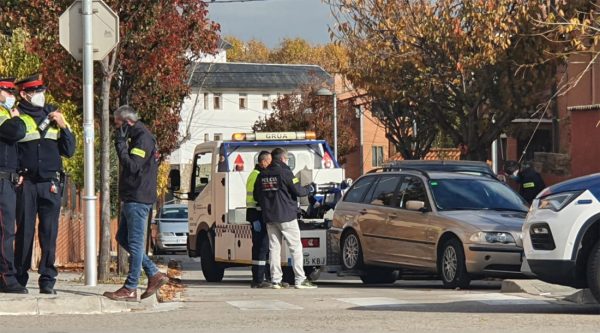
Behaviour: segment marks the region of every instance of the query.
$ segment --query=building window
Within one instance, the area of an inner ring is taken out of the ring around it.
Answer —
[[[221,94],[214,94],[213,102],[215,111],[216,110],[221,110],[222,105],[221,104]]]
[[[262,105],[263,110],[268,110],[269,108],[269,101],[270,95],[266,94],[263,94]]]
[[[208,142],[210,139],[210,137],[208,133],[205,133],[204,136],[204,142]]]
[[[203,96],[203,106],[204,110],[208,110],[209,106],[209,95],[208,93],[204,93]]]
[[[245,94],[239,94],[239,108],[240,110],[244,110],[247,109],[247,95]]]
[[[372,146],[372,166],[375,167],[379,167],[383,165],[384,159],[384,154],[383,147],[381,146]]]
[[[223,134],[221,133],[215,133],[214,136],[214,141],[221,141],[223,137]]]

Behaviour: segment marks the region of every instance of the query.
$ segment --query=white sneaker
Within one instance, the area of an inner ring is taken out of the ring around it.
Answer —
[[[305,280],[301,283],[300,284],[296,284],[295,287],[297,289],[316,289],[317,287],[317,286],[313,284],[307,279],[308,280]]]

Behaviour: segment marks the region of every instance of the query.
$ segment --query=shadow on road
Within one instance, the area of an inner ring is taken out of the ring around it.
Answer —
[[[350,308],[347,310],[360,311],[375,311],[379,312],[383,311],[406,312],[433,313],[452,313],[463,314],[468,313],[529,314],[568,314],[591,315],[596,315],[600,314],[600,306],[579,305],[575,305],[562,304],[558,307],[556,303],[541,304],[537,303],[533,304],[528,304],[524,302],[517,303],[509,301],[496,301],[491,304],[484,304],[478,301],[457,301],[459,302],[439,303],[429,303],[425,304],[421,303],[409,304],[362,306]]]

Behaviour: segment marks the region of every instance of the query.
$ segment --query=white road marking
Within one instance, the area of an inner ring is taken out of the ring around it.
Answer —
[[[458,295],[454,296],[461,300],[466,301],[474,301],[482,303],[489,305],[544,305],[549,303],[545,301],[527,298],[513,295],[509,295],[497,293],[469,293],[467,294]]]
[[[226,301],[230,305],[236,307],[241,310],[302,310],[303,308],[292,304],[281,301],[275,300],[255,300],[251,301]]]
[[[389,306],[394,306],[410,304],[415,302],[404,301],[392,298],[382,297],[368,297],[366,298],[342,298],[336,299],[339,301],[363,307],[371,307],[382,306],[380,307]]]

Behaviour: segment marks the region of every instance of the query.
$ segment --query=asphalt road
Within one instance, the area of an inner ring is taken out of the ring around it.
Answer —
[[[316,290],[294,290],[249,289],[250,272],[246,269],[227,270],[223,283],[210,284],[203,281],[198,261],[184,260],[184,282],[187,286],[182,307],[174,311],[151,313],[130,313],[110,315],[8,317],[0,317],[0,332],[54,332],[167,332],[171,333],[188,332],[278,332],[487,332],[561,332],[600,332],[600,307],[557,302],[551,299],[521,294],[501,294],[499,282],[475,282],[471,290],[444,290],[438,281],[399,281],[392,285],[365,286],[358,279],[323,275]]]

